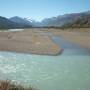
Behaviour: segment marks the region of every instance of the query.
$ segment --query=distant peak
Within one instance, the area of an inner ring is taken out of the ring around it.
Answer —
[[[10,18],[17,18],[21,19],[21,17],[17,16],[12,17]]]
[[[27,17],[23,19],[30,21],[31,22],[35,21],[30,17]]]

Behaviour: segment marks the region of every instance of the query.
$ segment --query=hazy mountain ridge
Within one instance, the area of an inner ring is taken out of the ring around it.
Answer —
[[[10,21],[20,24],[25,25],[31,25],[31,22],[25,19],[26,18],[22,18],[20,17],[17,16],[9,18]]]
[[[77,27],[75,28],[90,28],[90,12],[86,13],[82,13],[81,16],[80,16],[75,20],[72,22],[64,24],[62,27],[71,28],[69,27],[73,28]]]
[[[37,22],[29,18],[22,18],[17,16],[10,18],[9,19],[4,17],[0,16],[0,27],[1,29],[8,28],[23,28],[38,27],[67,27],[65,28],[72,27],[90,27],[90,11],[86,11],[88,12],[74,13],[62,15],[56,16],[58,17],[47,18],[41,21],[42,22]]]
[[[25,20],[22,20],[21,23],[15,22],[13,20],[0,16],[0,29],[9,29],[13,28],[11,29],[16,28],[28,28],[33,26],[30,24],[25,23],[27,22],[24,23]],[[30,23],[29,21],[28,23]],[[18,18],[18,20],[19,20],[19,19]],[[23,23],[22,24],[22,22],[23,22]]]
[[[52,27],[61,27],[65,25],[69,26],[68,25],[68,24],[72,24],[77,22],[78,20],[79,24],[81,21],[81,24],[83,20],[88,22],[89,20],[90,22],[90,17],[89,19],[90,15],[90,11],[86,11],[88,12],[76,13],[68,14],[62,15],[55,17],[45,19],[41,22],[42,26],[46,26],[50,27],[54,26]]]
[[[14,23],[6,18],[1,16],[0,17],[0,29],[9,28],[14,28],[18,25],[15,23]]]

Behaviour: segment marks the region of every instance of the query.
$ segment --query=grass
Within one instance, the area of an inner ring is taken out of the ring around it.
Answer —
[[[31,87],[26,87],[22,85],[20,85],[13,83],[10,81],[6,81],[8,80],[4,81],[0,81],[0,90],[38,90],[34,88],[30,86]]]

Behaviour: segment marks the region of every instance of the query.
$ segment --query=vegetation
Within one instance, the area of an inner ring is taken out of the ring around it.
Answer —
[[[20,85],[15,84],[9,81],[0,81],[0,90],[36,90],[36,89],[30,86],[31,87],[27,87]]]
[[[90,15],[87,15],[83,16],[79,18],[76,18],[78,19],[70,23],[67,23],[61,27],[64,28],[90,28]]]

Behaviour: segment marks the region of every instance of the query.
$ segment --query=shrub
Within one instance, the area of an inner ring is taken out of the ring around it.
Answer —
[[[36,89],[30,86],[31,87],[26,87],[21,85],[15,84],[10,81],[0,81],[0,90],[36,90]]]

